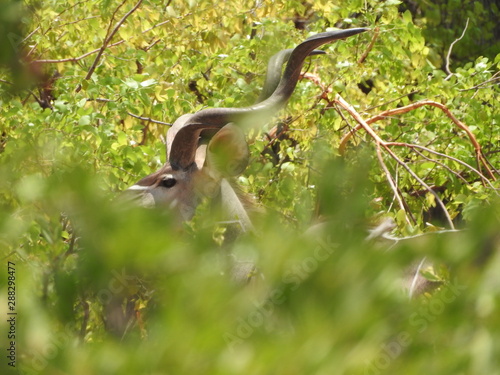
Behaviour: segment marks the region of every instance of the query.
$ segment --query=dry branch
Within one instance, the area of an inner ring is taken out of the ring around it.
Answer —
[[[375,43],[378,38],[380,32],[380,28],[379,27],[375,27],[372,37],[372,38],[368,46],[363,54],[358,61],[359,64],[362,64],[365,60],[372,49]]]
[[[461,40],[465,35],[465,33],[468,27],[469,22],[469,18],[467,18],[466,24],[464,29],[460,37],[453,41],[450,45],[446,58],[446,63],[445,70],[448,75],[444,80],[448,80],[453,74],[450,69],[450,60],[451,54],[454,44]]]
[[[399,205],[401,210],[405,211],[407,213],[406,218],[407,223],[410,224],[410,218],[413,223],[417,223],[411,212],[407,208],[407,206],[404,201],[396,184],[396,180],[394,179],[386,165],[382,155],[380,147],[377,147],[376,149],[379,162],[389,184],[394,193],[394,197],[397,201]]]
[[[34,63],[46,64],[55,63],[76,62],[85,58],[100,51],[102,47],[97,49],[90,51],[80,56],[71,58],[57,59],[45,59],[33,60],[33,64]],[[154,29],[172,21],[170,20],[166,20],[155,25],[141,32],[142,35]],[[123,39],[116,42],[108,45],[107,48],[110,48],[124,43],[128,40]]]
[[[127,114],[135,118],[140,119],[140,120],[158,124],[169,126],[172,126],[172,123],[168,123],[157,120],[150,118],[146,117],[142,117],[134,114],[130,112],[127,112]]]
[[[492,77],[487,80],[476,85],[470,88],[464,89],[460,89],[458,90],[462,92],[464,91],[477,90],[479,89],[492,87],[498,85],[498,83],[494,81],[499,81],[500,79],[500,71],[495,73]]]
[[[50,59],[34,60],[33,63],[39,63],[44,64],[55,63],[76,62],[85,58],[100,51],[102,49],[100,48],[93,50],[86,53],[80,56],[72,58],[58,59]],[[126,42],[126,40],[121,40],[119,41],[108,45],[108,49],[109,48],[122,44]]]
[[[134,7],[121,18],[111,31],[111,23],[109,26],[107,35],[93,63],[84,79],[86,80],[90,79],[90,78],[97,67],[99,61],[101,57],[111,40],[118,31],[121,26],[125,21],[141,4],[143,0],[139,0]],[[118,10],[125,2],[119,5],[112,17],[112,22],[114,19],[114,15]],[[81,85],[78,85],[76,92],[79,92],[81,89]]]
[[[449,225],[453,230],[454,225],[450,216],[444,204],[437,193],[402,160],[390,149],[394,146],[402,146],[413,150],[418,149],[452,160],[464,166],[478,175],[481,179],[484,186],[488,185],[496,191],[490,180],[496,180],[487,160],[483,153],[480,145],[474,135],[466,125],[457,119],[445,105],[432,101],[422,101],[411,104],[407,106],[385,111],[365,121],[362,116],[348,103],[339,95],[337,94],[333,100],[329,98],[329,94],[332,92],[331,88],[327,87],[321,82],[320,78],[311,74],[307,74],[303,77],[310,80],[322,89],[320,98],[326,101],[329,107],[336,108],[339,106],[345,110],[355,119],[358,124],[355,128],[351,129],[342,139],[339,147],[339,151],[342,156],[345,153],[346,145],[349,140],[358,130],[363,129],[373,140],[376,146],[378,160],[389,184],[395,195],[400,207],[404,208],[407,215],[407,221],[412,218],[411,213],[400,192],[394,179],[387,169],[381,152],[382,148],[387,154],[407,171],[409,175],[413,178],[431,194],[435,197],[437,204],[441,207]],[[435,151],[427,147],[400,142],[389,142],[382,139],[370,125],[372,123],[390,116],[402,114],[426,105],[438,108],[444,112],[448,118],[452,120],[456,126],[463,130],[467,135],[474,148],[478,166],[478,170],[463,161]],[[432,161],[448,170],[444,164],[434,159],[426,158],[428,160]],[[482,166],[487,172],[488,178],[480,172]],[[459,175],[455,171],[454,175]]]
[[[352,106],[344,100],[341,96],[337,94],[334,100],[355,119],[362,128],[372,137],[375,142],[377,149],[383,148],[387,154],[400,165],[421,185],[430,193],[435,197],[437,203],[441,208],[451,229],[454,229],[454,225],[450,216],[444,204],[437,193],[427,184],[403,161],[390,149],[390,143],[381,139],[378,135]]]
[[[479,170],[481,166],[486,170],[487,174],[492,180],[496,180],[496,179],[483,153],[480,145],[475,136],[469,128],[469,127],[455,117],[445,105],[434,101],[425,100],[423,101],[419,101],[406,106],[385,111],[365,121],[367,125],[391,116],[403,114],[424,106],[432,106],[438,108],[444,112],[448,118],[452,120],[454,124],[465,132],[474,148]],[[363,128],[367,130],[360,122],[359,125],[349,131],[341,140],[339,147],[339,151],[342,156],[345,152],[347,143],[352,136],[359,130]],[[372,132],[373,131],[371,127],[368,126]]]

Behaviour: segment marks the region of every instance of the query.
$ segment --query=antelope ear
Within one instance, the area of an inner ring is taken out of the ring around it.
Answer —
[[[206,165],[213,171],[215,171],[225,177],[235,176],[241,174],[247,166],[249,161],[249,149],[244,135],[241,129],[231,123],[226,125],[213,136],[208,145]]]
[[[196,150],[195,159],[195,163],[197,167],[197,169],[201,170],[203,166],[207,157],[207,147],[208,145],[204,143],[204,144],[199,145],[197,149]]]

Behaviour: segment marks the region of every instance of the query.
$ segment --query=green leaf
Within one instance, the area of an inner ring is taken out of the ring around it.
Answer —
[[[91,122],[91,117],[87,115],[80,117],[78,124],[81,126],[84,125],[89,125]]]
[[[123,83],[128,87],[134,89],[138,89],[139,87],[139,83],[132,79],[128,78],[123,81]]]
[[[158,83],[156,79],[149,79],[147,80],[146,80],[140,83],[141,86],[143,87],[147,87],[155,85]]]

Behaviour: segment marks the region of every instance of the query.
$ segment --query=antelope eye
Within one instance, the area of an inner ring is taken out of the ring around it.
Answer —
[[[177,184],[177,180],[171,176],[165,176],[161,181],[159,185],[166,188],[170,188]]]

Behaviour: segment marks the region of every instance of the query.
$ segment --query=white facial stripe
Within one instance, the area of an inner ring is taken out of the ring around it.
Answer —
[[[169,206],[171,208],[169,209],[174,209],[178,204],[179,203],[177,199],[173,199]]]
[[[149,190],[150,188],[149,186],[134,185],[130,186],[127,190],[142,191]]]

